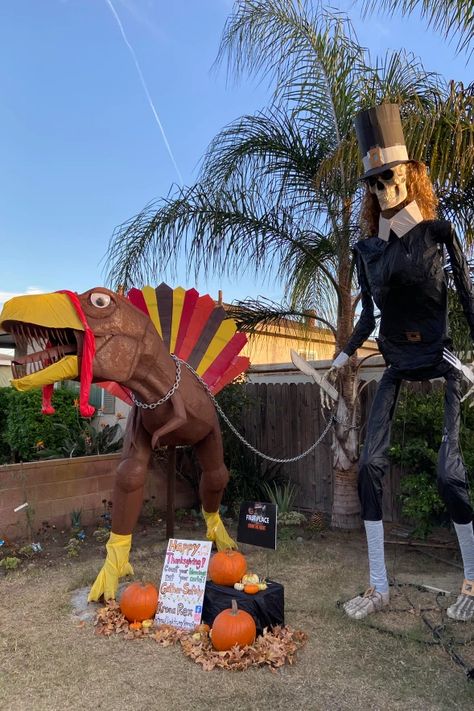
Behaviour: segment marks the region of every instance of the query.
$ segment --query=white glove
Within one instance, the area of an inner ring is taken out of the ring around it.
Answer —
[[[348,361],[349,360],[349,356],[343,351],[341,351],[332,363],[331,368],[340,368],[344,366]]]

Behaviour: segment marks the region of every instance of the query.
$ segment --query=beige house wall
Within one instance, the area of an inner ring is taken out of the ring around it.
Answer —
[[[11,378],[12,380],[11,364],[12,356],[4,354],[0,352],[0,387],[9,387]]]
[[[334,358],[335,342],[332,333],[328,330],[311,327],[305,328],[296,323],[289,326],[267,326],[263,328],[256,334],[248,334],[248,342],[241,354],[249,357],[251,365],[287,363],[291,361],[290,350],[294,350],[307,360],[312,361],[326,360],[330,361]],[[357,353],[360,358],[379,351],[376,342],[372,340],[367,340]]]

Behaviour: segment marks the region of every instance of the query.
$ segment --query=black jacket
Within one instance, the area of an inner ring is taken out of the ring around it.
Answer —
[[[355,247],[356,266],[361,293],[362,312],[344,352],[351,356],[371,334],[375,326],[374,303],[380,311],[381,317],[378,341],[379,348],[387,363],[402,370],[414,370],[435,365],[441,361],[443,347],[450,345],[448,326],[447,283],[444,267],[443,251],[447,251],[456,289],[474,341],[474,290],[470,277],[468,265],[453,227],[448,221],[422,221],[399,239],[392,231],[387,242],[377,237],[372,237],[359,241]]]

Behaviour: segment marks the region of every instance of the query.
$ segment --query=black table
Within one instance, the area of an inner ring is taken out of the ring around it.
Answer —
[[[228,586],[217,585],[210,580],[206,584],[203,606],[202,622],[211,626],[216,616],[222,611],[231,607],[231,600],[235,599],[239,608],[251,614],[255,621],[257,629],[257,634],[261,634],[264,628],[284,624],[284,587],[279,583],[272,581],[267,581],[267,588],[255,594],[248,594]]]

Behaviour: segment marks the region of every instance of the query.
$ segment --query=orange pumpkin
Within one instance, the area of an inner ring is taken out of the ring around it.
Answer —
[[[120,599],[120,608],[122,613],[129,622],[141,622],[146,619],[152,618],[156,612],[158,601],[158,592],[156,587],[151,583],[143,584],[139,582],[135,582],[127,586],[123,592]]]
[[[230,549],[215,553],[211,558],[209,566],[209,575],[211,579],[215,584],[227,586],[233,586],[236,582],[240,581],[247,569],[247,563],[245,557],[238,551]]]
[[[260,589],[258,584],[246,584],[244,587],[244,592],[248,594],[254,594],[258,593]]]
[[[217,615],[212,626],[211,640],[214,648],[219,651],[225,651],[231,649],[234,645],[243,646],[249,645],[254,642],[256,635],[256,626],[253,617],[245,611],[239,610],[235,599],[233,599],[231,608],[224,610]]]
[[[129,625],[129,629],[132,630],[140,630],[142,627],[142,623],[137,621],[135,622],[131,622]]]

